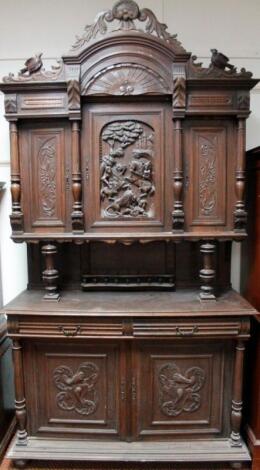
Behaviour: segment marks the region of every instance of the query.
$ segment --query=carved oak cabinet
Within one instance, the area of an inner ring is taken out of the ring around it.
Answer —
[[[190,469],[195,461],[200,465],[240,466],[251,459],[240,432],[242,414],[243,356],[254,309],[230,287],[230,254],[232,241],[245,239],[246,213],[244,202],[245,168],[245,123],[249,113],[249,91],[257,82],[247,70],[237,71],[225,55],[213,48],[210,66],[205,69],[156,18],[152,11],[140,8],[133,0],[120,0],[112,8],[99,14],[93,25],[87,26],[72,48],[51,71],[44,70],[41,54],[27,60],[19,74],[6,76],[0,86],[5,95],[5,114],[10,123],[12,208],[11,219],[13,241],[28,243],[29,288],[6,307],[15,367],[17,434],[8,454],[21,468],[29,459],[76,460],[123,467],[132,461],[132,468],[140,468],[141,462],[150,462],[149,468],[181,464]]]

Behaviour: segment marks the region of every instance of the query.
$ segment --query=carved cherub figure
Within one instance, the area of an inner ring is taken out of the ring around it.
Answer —
[[[219,53],[217,49],[211,49],[212,56],[211,57],[211,64],[215,67],[224,70],[227,68],[235,72],[236,70],[235,66],[229,63],[229,58],[222,53],[220,51]]]

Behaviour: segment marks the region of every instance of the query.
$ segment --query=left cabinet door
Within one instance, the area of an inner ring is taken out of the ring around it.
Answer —
[[[70,155],[70,129],[69,124],[65,121],[51,122],[53,123],[46,123],[42,122],[36,123],[24,123],[19,126],[19,149],[21,173],[21,186],[22,208],[24,215],[24,231],[29,233],[60,232],[70,231],[70,214],[71,202],[70,179],[71,172]]]
[[[123,436],[123,428],[124,400],[121,400],[121,383],[125,383],[124,372],[124,355],[121,350],[120,344],[115,342],[94,342],[88,341],[87,345],[80,342],[76,343],[69,340],[56,343],[37,341],[24,344],[24,362],[26,382],[25,387],[28,418],[28,432],[30,436],[53,437],[69,437],[93,439],[102,438],[117,439]]]

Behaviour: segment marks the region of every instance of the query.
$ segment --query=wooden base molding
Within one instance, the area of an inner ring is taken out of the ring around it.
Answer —
[[[192,462],[229,462],[233,463],[250,462],[250,455],[245,444],[242,442],[241,447],[231,447],[229,439],[217,440],[189,440],[176,442],[164,442],[160,441],[146,442],[126,442],[100,441],[72,440],[28,438],[28,444],[25,446],[19,446],[14,440],[6,456],[11,459],[67,460],[76,461],[81,461],[133,462]]]

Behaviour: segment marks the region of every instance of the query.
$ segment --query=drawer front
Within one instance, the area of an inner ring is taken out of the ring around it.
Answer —
[[[123,318],[110,316],[99,318],[91,317],[52,317],[46,318],[35,315],[25,316],[9,316],[8,325],[8,329],[10,336],[14,337],[57,338],[72,338],[76,339],[93,338],[144,338],[160,338],[160,337],[181,339],[184,338],[213,338],[236,337],[247,338],[249,329],[249,320],[245,318],[234,317],[230,318],[205,318],[181,319],[153,318],[152,320],[145,318]]]
[[[27,378],[26,383],[26,396],[28,415],[28,429],[31,436],[79,436],[88,438],[107,437],[115,439],[120,435],[120,403],[119,399],[120,361],[119,345],[112,343],[104,344],[98,343],[81,346],[69,342],[48,343],[31,341],[29,344],[25,344],[24,351],[25,373]]]

